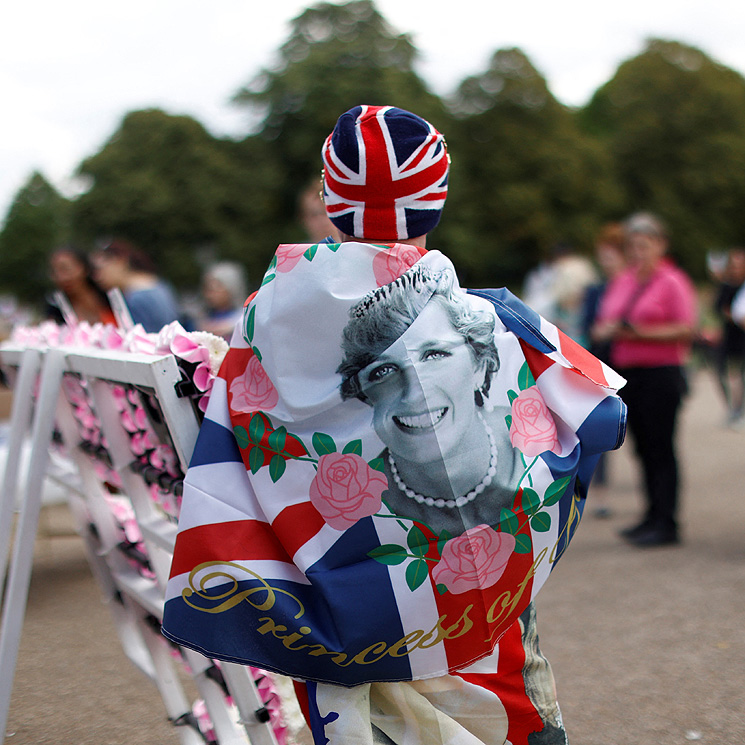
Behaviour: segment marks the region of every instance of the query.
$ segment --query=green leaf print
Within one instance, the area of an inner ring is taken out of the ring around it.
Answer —
[[[537,511],[541,504],[541,499],[535,490],[528,488],[523,489],[522,502],[522,509],[525,514],[531,515]]]
[[[268,445],[271,450],[277,453],[282,453],[285,447],[287,432],[285,427],[282,426],[271,432],[268,438]]]
[[[397,565],[403,563],[409,555],[404,547],[396,544],[384,544],[368,552],[368,556],[381,564],[390,565]]]
[[[359,439],[350,442],[344,447],[342,453],[345,454],[353,454],[361,456],[362,452],[362,441]]]
[[[332,437],[326,434],[317,432],[312,435],[312,442],[313,446],[319,456],[332,453],[337,452],[337,447],[335,442]]]
[[[539,512],[531,518],[530,523],[532,529],[537,532],[547,532],[551,526],[551,516],[546,512]]]
[[[266,430],[265,422],[263,416],[256,414],[250,420],[248,431],[248,436],[251,442],[255,444],[261,443]]]
[[[405,572],[407,584],[412,591],[416,590],[428,578],[428,571],[427,562],[423,559],[418,559],[409,563]]]
[[[550,506],[557,503],[561,498],[566,490],[572,478],[570,475],[561,479],[555,481],[547,487],[544,497],[544,506]]]
[[[286,468],[286,462],[282,456],[276,453],[271,459],[269,466],[269,471],[271,479],[275,483],[279,480],[284,473]]]
[[[239,448],[243,449],[247,448],[250,443],[249,434],[243,426],[235,426],[233,429],[234,435]]]
[[[535,385],[535,380],[531,371],[526,361],[522,366],[518,374],[518,383],[521,391],[525,390]]]
[[[506,508],[502,508],[500,512],[500,526],[502,531],[515,535],[519,528],[519,521],[515,512]]]
[[[425,556],[429,547],[429,543],[423,532],[417,526],[413,526],[407,535],[407,545],[413,553],[419,556]]]
[[[255,305],[251,307],[246,320],[245,333],[246,340],[250,345],[253,339],[255,328],[255,323],[256,307]]]
[[[261,448],[257,446],[255,446],[250,449],[249,454],[248,461],[250,469],[253,474],[256,474],[260,468],[264,466],[265,460],[265,455]]]

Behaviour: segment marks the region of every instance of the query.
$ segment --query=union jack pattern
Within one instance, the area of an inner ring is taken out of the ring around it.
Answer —
[[[324,144],[322,152],[324,164],[324,198],[328,215],[334,224],[347,235],[369,239],[405,239],[428,233],[437,223],[447,195],[448,159],[444,138],[432,125],[410,113],[393,107],[359,106],[344,115]]]

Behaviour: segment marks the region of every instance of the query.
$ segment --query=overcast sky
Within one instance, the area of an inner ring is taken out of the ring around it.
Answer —
[[[128,111],[152,106],[194,116],[216,135],[238,135],[246,131],[245,114],[229,105],[229,98],[263,66],[272,65],[277,48],[288,36],[289,22],[311,3],[291,0],[135,0],[117,4],[95,0],[28,0],[5,3],[0,18],[0,91],[3,113],[0,119],[0,219],[5,216],[10,201],[35,168],[41,171],[66,194],[75,193],[71,177],[81,159],[98,151]],[[621,61],[640,52],[646,39],[653,36],[693,43],[722,63],[745,73],[745,5],[718,0],[705,4],[699,0],[625,0],[624,4],[586,0],[501,2],[497,0],[460,0],[446,4],[431,0],[377,0],[376,6],[398,31],[410,33],[421,54],[419,72],[438,94],[449,94],[463,77],[483,71],[494,49],[516,46],[526,52],[558,99],[569,105],[584,105],[595,88],[610,78]]]

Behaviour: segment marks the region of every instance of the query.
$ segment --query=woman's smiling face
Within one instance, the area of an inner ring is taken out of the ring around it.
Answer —
[[[483,384],[484,366],[477,368],[471,348],[461,334],[454,328],[446,311],[439,301],[431,301],[402,337],[376,360],[359,372],[358,376],[362,391],[373,408],[373,425],[378,436],[397,457],[419,463],[425,463],[451,456],[469,441],[467,435],[472,427],[475,413],[474,390]]]

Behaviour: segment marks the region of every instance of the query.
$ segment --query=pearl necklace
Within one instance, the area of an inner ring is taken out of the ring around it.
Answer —
[[[455,499],[434,498],[420,494],[409,488],[400,476],[391,451],[388,452],[388,461],[394,481],[399,490],[419,504],[441,508],[461,507],[472,501],[490,485],[496,473],[497,455],[497,449],[492,430],[483,417],[481,412],[477,410],[478,417],[485,429],[490,444],[490,457],[488,470],[479,484],[466,494]]]

